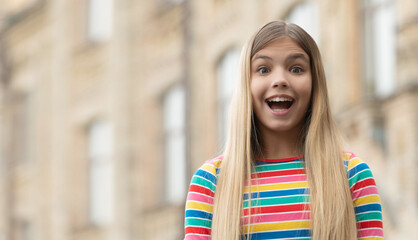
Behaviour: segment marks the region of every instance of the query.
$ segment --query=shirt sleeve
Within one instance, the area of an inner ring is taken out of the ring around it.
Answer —
[[[352,195],[357,224],[357,235],[358,239],[367,240],[372,240],[383,239],[382,206],[373,175],[368,165],[353,154],[352,154],[348,164],[348,174],[349,184]]]
[[[217,172],[214,161],[211,160],[206,162],[203,166],[196,171],[191,180],[185,208],[185,240],[207,240],[211,239],[211,231],[213,208],[214,195],[216,190]]]

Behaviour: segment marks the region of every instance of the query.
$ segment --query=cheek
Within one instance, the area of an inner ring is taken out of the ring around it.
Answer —
[[[307,98],[310,99],[312,94],[312,88],[311,84],[307,84],[304,89],[304,93]]]
[[[260,112],[261,111],[263,98],[262,87],[259,81],[251,81],[250,87],[251,92],[252,104],[254,113],[258,118],[258,115]]]
[[[300,93],[304,96],[305,96],[310,99],[310,97],[312,93],[312,81],[310,77],[302,81],[301,81],[299,86],[298,87]]]
[[[305,104],[307,108],[310,104],[312,96],[312,88],[311,84],[307,84],[306,88],[304,89],[305,93],[304,93],[306,100],[305,98],[306,103]]]
[[[257,98],[258,92],[258,88],[256,83],[254,83],[256,82],[252,80],[250,86],[250,87],[251,96],[252,98],[254,104]]]
[[[262,81],[260,81],[256,79],[255,79],[251,81],[250,87],[252,98],[253,100],[257,100],[261,98],[263,93],[263,86]]]
[[[300,103],[302,107],[306,107],[310,104],[312,92],[312,83],[309,77],[308,79],[304,79],[304,81],[298,81],[298,85],[294,85],[294,89],[295,89],[299,96],[301,101]]]

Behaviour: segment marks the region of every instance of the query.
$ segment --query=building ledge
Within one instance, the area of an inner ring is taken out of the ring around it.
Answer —
[[[44,8],[47,4],[48,0],[37,0],[31,4],[26,7],[23,8],[19,11],[15,13],[8,15],[3,19],[3,23],[0,24],[0,36],[2,35],[11,28],[20,23],[26,20],[35,14],[44,9]]]

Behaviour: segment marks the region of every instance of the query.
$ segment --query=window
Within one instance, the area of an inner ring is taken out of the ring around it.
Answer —
[[[301,27],[312,36],[312,37],[316,42],[319,46],[319,27],[318,8],[314,1],[305,1],[301,3],[294,6],[289,14],[286,19],[287,22],[295,23]]]
[[[394,5],[391,0],[363,0],[359,2],[363,8],[363,49],[364,85],[366,97],[370,96],[385,97],[389,95],[394,91],[395,85],[396,57],[396,22],[395,18]]]
[[[89,0],[88,9],[88,40],[95,42],[100,42],[107,41],[111,37],[113,29],[113,0]]]
[[[13,105],[11,119],[11,150],[12,160],[17,163],[27,162],[31,156],[30,152],[30,148],[31,144],[29,143],[30,139],[30,126],[31,120],[30,95],[27,93],[15,92],[13,98]]]
[[[183,85],[177,85],[170,89],[165,95],[163,104],[164,118],[163,123],[165,147],[165,193],[167,201],[172,204],[179,204],[183,202],[187,191],[186,186],[187,186],[186,179],[186,136],[185,132],[186,110],[186,100],[185,89]]]
[[[92,223],[96,225],[105,225],[111,223],[113,215],[113,188],[114,178],[112,158],[113,150],[113,130],[111,125],[107,122],[102,120],[92,122],[88,130],[88,151],[90,167],[89,172],[90,177],[89,182],[89,216]]]
[[[28,220],[20,220],[19,222],[18,220],[17,229],[18,229],[16,239],[25,240],[29,240],[34,239],[33,234],[33,227]]]
[[[218,102],[218,130],[219,142],[220,146],[223,146],[225,142],[228,129],[228,117],[230,104],[233,92],[238,78],[239,64],[240,53],[239,53],[238,49],[231,49],[224,55],[219,63],[217,68]]]

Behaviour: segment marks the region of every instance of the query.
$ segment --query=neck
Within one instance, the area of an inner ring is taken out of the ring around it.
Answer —
[[[261,129],[260,128],[260,132],[263,150],[263,158],[272,159],[279,159],[293,157],[298,156],[303,154],[303,150],[300,147],[300,134],[301,128],[296,128],[289,131],[283,132],[272,132],[271,130]]]

